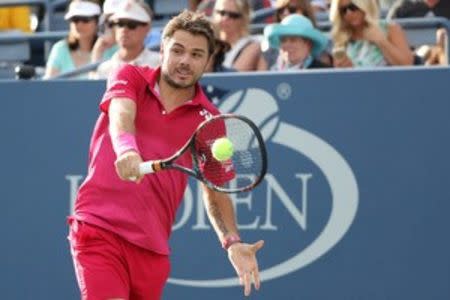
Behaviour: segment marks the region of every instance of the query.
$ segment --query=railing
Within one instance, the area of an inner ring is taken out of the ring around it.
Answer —
[[[0,34],[0,45],[3,43],[21,42],[34,41],[43,41],[41,42],[50,41],[54,41],[62,39],[68,35],[68,31],[51,31],[47,32],[36,32],[31,34],[23,33],[12,33],[4,36]]]

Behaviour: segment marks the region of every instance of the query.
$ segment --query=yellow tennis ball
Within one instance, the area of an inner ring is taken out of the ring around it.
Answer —
[[[222,138],[216,139],[211,148],[212,154],[215,159],[219,161],[223,161],[228,160],[232,157],[234,152],[234,148],[232,143],[228,138],[224,137]]]

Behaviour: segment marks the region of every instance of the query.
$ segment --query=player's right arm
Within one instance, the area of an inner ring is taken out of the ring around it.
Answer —
[[[124,180],[130,180],[130,178],[135,178],[138,183],[143,177],[139,172],[139,164],[143,161],[137,148],[135,137],[136,102],[131,99],[122,97],[120,98],[113,98],[109,106],[109,130],[114,150],[116,152],[117,158],[115,164],[116,171],[119,177]]]
[[[139,165],[142,161],[136,140],[136,132],[135,123],[138,99],[137,92],[144,84],[142,77],[134,66],[126,65],[115,70],[108,79],[107,89],[100,105],[101,110],[108,115],[109,121],[109,132],[113,149],[116,155],[115,167],[119,177],[124,180],[130,180],[131,177],[136,181],[140,181],[142,177],[139,172]]]

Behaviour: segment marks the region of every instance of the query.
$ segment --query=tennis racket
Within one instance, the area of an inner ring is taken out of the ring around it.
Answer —
[[[174,154],[166,159],[147,161],[140,164],[139,168],[140,174],[148,174],[168,169],[175,169],[185,173],[201,181],[214,190],[227,193],[234,193],[248,191],[256,187],[262,180],[267,170],[267,153],[262,136],[257,126],[249,119],[240,115],[224,114],[215,116],[206,120],[200,124],[186,144]],[[211,147],[216,140],[225,137],[230,141],[234,150],[230,158],[223,160],[219,160],[214,157]],[[191,157],[186,160],[186,153]]]

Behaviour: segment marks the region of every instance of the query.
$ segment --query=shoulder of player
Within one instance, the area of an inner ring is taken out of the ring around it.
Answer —
[[[110,78],[113,77],[111,78],[119,79],[127,81],[132,81],[136,85],[142,84],[146,84],[146,78],[148,78],[154,70],[146,66],[139,66],[128,64],[124,64],[114,69],[113,74]]]

